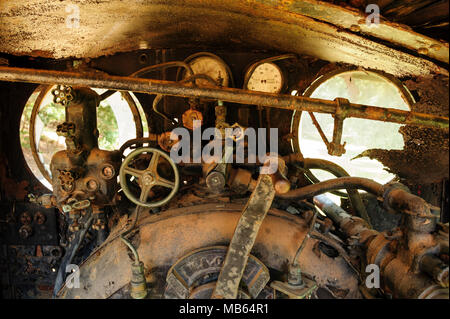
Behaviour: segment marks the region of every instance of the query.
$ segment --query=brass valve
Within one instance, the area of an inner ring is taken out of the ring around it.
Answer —
[[[183,125],[187,128],[193,130],[194,128],[194,121],[200,121],[202,125],[203,121],[203,116],[201,112],[193,109],[190,109],[183,113],[182,117]]]

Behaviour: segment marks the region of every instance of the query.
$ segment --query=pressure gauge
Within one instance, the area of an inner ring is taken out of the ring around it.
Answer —
[[[283,74],[281,70],[276,64],[270,62],[266,62],[260,64],[255,67],[251,67],[247,72],[246,79],[246,85],[245,89],[255,91],[270,93],[280,93],[284,85],[284,78]]]
[[[226,87],[229,85],[230,76],[228,67],[223,60],[216,56],[210,53],[198,53],[186,59],[185,61],[191,68],[194,74],[202,74],[206,75],[210,77],[214,80],[220,85]],[[199,86],[214,86],[211,82],[205,79],[198,79],[194,82]],[[184,71],[184,78],[187,78],[187,73]]]

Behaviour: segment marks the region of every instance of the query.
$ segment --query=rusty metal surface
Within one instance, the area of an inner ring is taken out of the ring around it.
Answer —
[[[229,88],[201,88],[177,83],[172,81],[154,80],[93,74],[84,74],[67,72],[4,67],[0,66],[0,80],[17,82],[40,83],[48,84],[61,83],[80,86],[103,88],[144,93],[153,93],[194,98],[205,97],[222,101],[272,107],[290,110],[335,114],[338,110],[341,118],[362,118],[404,124],[441,128],[449,128],[449,121],[447,117],[437,116],[421,113],[409,112],[396,109],[377,107],[350,103],[340,104],[336,101],[323,100],[300,96],[280,95]]]
[[[402,180],[408,183],[426,184],[431,183],[439,183],[441,179],[449,176],[449,150],[448,131],[420,128],[407,125],[399,129],[405,144],[403,150],[394,150],[372,149],[365,151],[362,155],[378,160],[394,174],[398,175]],[[449,92],[448,77],[437,76],[430,79],[420,78],[403,81],[377,71],[376,74],[395,84],[406,103],[411,106],[411,111],[449,117]],[[310,85],[310,79],[299,91],[304,91],[304,95],[308,96],[323,82],[337,74],[356,69],[354,68],[344,68],[337,66],[328,65],[311,78],[319,79]],[[293,135],[292,146],[296,152],[300,151],[299,144],[298,128],[302,112],[296,112],[291,126]],[[415,98],[413,98],[410,92],[414,92]]]
[[[413,31],[407,26],[402,25],[390,22],[381,17],[379,25],[370,25],[366,23],[366,14],[358,10],[346,8],[321,1],[309,0],[301,1],[289,1],[282,5],[282,9],[292,12],[297,13],[344,28],[348,30],[377,38],[407,48],[425,56],[433,58],[446,63],[449,63],[449,48],[448,44],[417,33]],[[383,9],[380,14],[384,14]]]
[[[165,211],[164,214],[147,216],[138,222],[138,229],[132,240],[139,253],[140,259],[149,269],[146,280],[151,283],[158,282],[157,269],[161,270],[163,279],[169,268],[181,257],[199,248],[228,244],[241,215],[242,205],[230,204],[208,204]],[[107,298],[128,284],[131,278],[130,261],[126,248],[120,241],[117,233],[112,233],[107,241],[98,249],[80,266],[80,277],[81,287],[77,289],[63,289],[59,295],[63,298]],[[303,219],[278,210],[270,210],[262,224],[252,252],[269,268],[282,272],[288,260],[292,260],[295,255],[298,245],[306,235],[307,225]],[[318,240],[311,237],[298,261],[305,273],[313,275],[318,285],[324,287],[328,285],[339,287],[347,291],[344,298],[359,298],[358,279],[342,257],[331,258],[322,253],[318,255],[312,251]]]
[[[52,269],[59,266],[62,251],[59,246],[43,245],[13,245],[7,246],[2,244],[0,247],[0,277],[3,282],[7,282],[8,286],[2,286],[1,292],[2,299],[24,299],[51,298],[51,291],[56,274]]]
[[[234,0],[224,1],[216,0],[162,1],[145,2],[140,0],[126,1],[114,0],[103,2],[92,0],[72,2],[79,7],[80,15],[79,27],[68,28],[66,20],[70,17],[66,9],[66,3],[47,0],[19,1],[15,0],[5,0],[0,3],[0,52],[18,55],[26,55],[56,58],[88,58],[145,48],[169,48],[204,45],[223,46],[245,46],[251,48],[262,48],[309,55],[332,62],[343,62],[369,68],[382,70],[398,76],[413,76],[447,72],[433,63],[369,39],[342,27],[340,21],[336,21],[336,26],[329,23],[327,16],[322,14],[323,22],[302,14],[301,1],[290,1],[284,2],[260,0],[244,1]],[[422,38],[405,31],[389,32],[384,33],[384,39],[390,34],[398,41],[397,33],[411,35],[412,39],[405,41],[414,48]],[[338,8],[329,6],[330,10],[341,10]],[[424,40],[427,49],[430,40]]]
[[[430,129],[419,129],[415,127],[406,126],[399,129],[399,133],[402,134],[405,145],[403,150],[393,150],[373,149],[365,151],[365,155],[371,158],[379,161],[402,179],[406,180],[410,183],[419,184],[427,184],[439,182],[444,178],[449,178],[449,133],[442,131]],[[425,112],[442,116],[449,116],[449,78],[436,77],[431,80],[422,78],[413,80],[406,81],[405,84],[410,91],[416,91],[420,98],[418,102],[411,105],[411,110],[415,112]]]
[[[398,213],[403,214],[402,221],[400,227],[391,231],[379,232],[368,228],[362,219],[342,213],[337,210],[333,211],[334,218],[341,228],[346,237],[356,240],[358,244],[366,247],[365,257],[368,264],[374,264],[379,267],[383,291],[395,298],[441,298],[448,299],[448,282],[436,280],[435,275],[448,273],[448,266],[444,263],[446,251],[442,244],[437,240],[436,229],[436,220],[431,213],[431,207],[419,197],[411,194],[404,190],[404,186],[397,184],[384,189],[384,202]],[[440,234],[448,239],[448,231]],[[432,262],[427,261],[427,256],[431,256]],[[423,267],[423,260],[427,263],[426,267]],[[427,272],[433,275],[425,276]]]
[[[270,175],[260,175],[257,182],[255,189],[249,199],[243,211],[230,243],[224,263],[220,272],[212,298],[219,299],[236,299],[239,287],[247,262],[249,256],[254,244],[260,228],[261,224],[270,208],[275,195],[275,189]]]

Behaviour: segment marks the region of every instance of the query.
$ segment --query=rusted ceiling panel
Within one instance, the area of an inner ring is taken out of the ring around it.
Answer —
[[[379,39],[391,42],[393,44],[407,48],[416,52],[443,62],[449,63],[449,48],[448,43],[443,43],[434,39],[427,37],[412,31],[408,27],[386,21],[381,19],[379,24],[374,23],[370,24],[366,24],[366,16],[358,10],[345,9],[339,6],[319,1],[309,0],[297,1],[288,2],[283,8],[291,12],[297,13],[347,29],[356,32],[360,32]],[[271,2],[273,1],[262,0],[260,2]]]
[[[74,11],[66,12],[67,3],[58,1],[42,0],[3,0],[0,4],[0,52],[21,55],[43,56],[55,58],[78,57],[95,57],[143,48],[191,47],[200,45],[225,46],[230,45],[279,50],[314,56],[320,59],[353,64],[368,68],[381,70],[399,76],[410,76],[427,75],[435,73],[448,75],[448,71],[428,61],[386,46],[328,24],[323,23],[296,13],[288,12],[281,6],[262,4],[257,1],[247,1],[191,0],[181,3],[175,0],[150,2],[141,0],[119,1],[75,0],[71,2],[79,7],[80,21],[78,28],[68,27],[66,21]]]
[[[395,1],[386,8],[386,14],[389,15],[394,15],[398,17],[408,15],[425,7],[431,4],[436,1],[434,0],[404,0],[400,1]]]
[[[435,2],[426,7],[419,10],[419,12],[413,12],[405,16],[399,17],[397,20],[409,25],[418,26],[423,26],[430,27],[440,25],[448,25],[449,11],[449,1],[447,0]]]

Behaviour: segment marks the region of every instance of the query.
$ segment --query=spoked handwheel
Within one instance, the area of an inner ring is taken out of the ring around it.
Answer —
[[[162,206],[172,199],[176,193],[179,187],[179,173],[175,163],[167,154],[160,150],[153,148],[145,147],[147,148],[140,148],[132,152],[126,157],[121,166],[119,176],[122,189],[128,199],[137,205],[152,208]],[[162,199],[156,201],[152,201],[148,199],[151,194],[152,189],[157,186],[164,188],[171,189],[170,193]],[[149,163],[145,169],[140,169],[130,166],[145,153],[151,156]],[[162,165],[165,162],[169,164],[172,172],[172,180],[162,177],[158,171],[158,166]],[[139,196],[134,194],[130,189],[131,177],[136,179],[140,189],[140,193]]]

